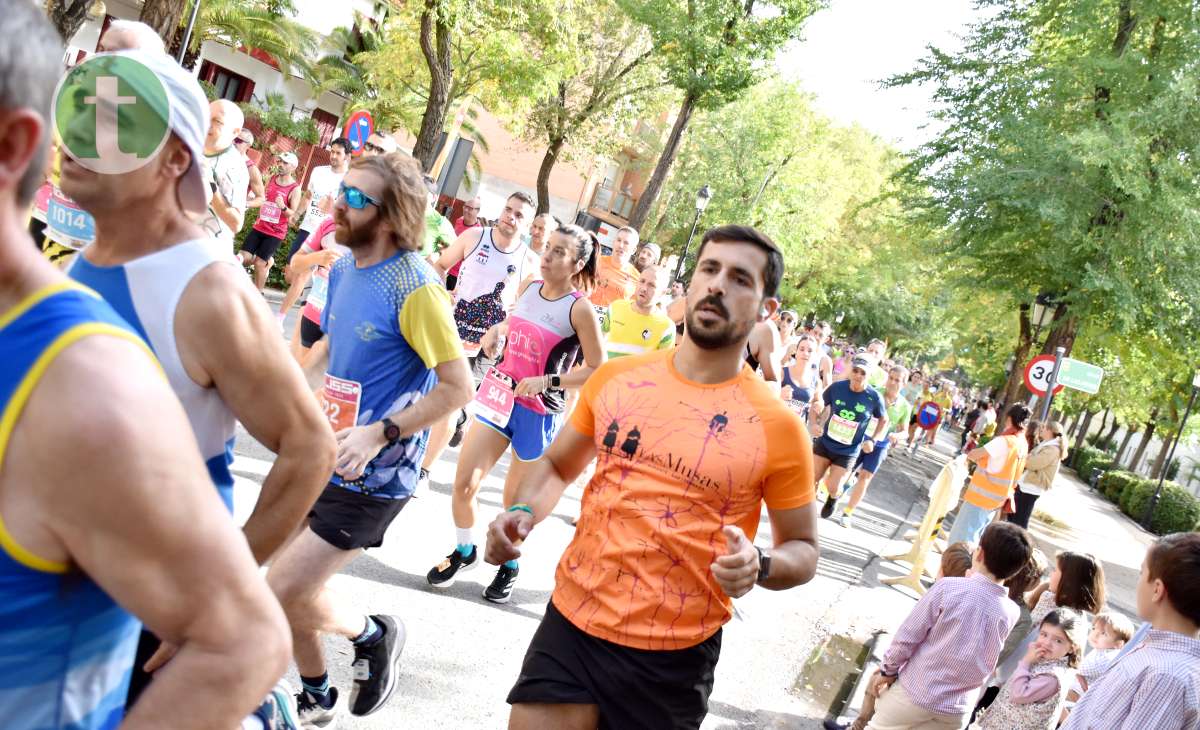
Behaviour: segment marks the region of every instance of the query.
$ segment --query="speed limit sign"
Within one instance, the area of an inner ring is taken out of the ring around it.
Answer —
[[[1054,367],[1055,355],[1044,354],[1036,357],[1029,362],[1024,371],[1024,381],[1028,390],[1040,397],[1045,396]],[[1061,384],[1057,384],[1053,392],[1056,396],[1065,387]]]

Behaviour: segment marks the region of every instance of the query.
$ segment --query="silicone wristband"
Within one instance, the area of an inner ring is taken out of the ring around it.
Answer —
[[[523,503],[515,504],[508,508],[507,512],[519,511],[523,511],[527,513],[531,516],[535,515],[532,509],[528,504]]]

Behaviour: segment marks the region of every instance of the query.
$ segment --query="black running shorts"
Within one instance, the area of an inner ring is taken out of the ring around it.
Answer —
[[[829,461],[834,465],[847,469],[854,463],[858,456],[858,450],[848,455],[836,454],[826,449],[824,445],[824,436],[813,440],[813,455],[824,458]]]
[[[599,730],[650,730],[699,728],[708,711],[708,702],[714,683],[714,672],[720,653],[722,630],[695,646],[680,650],[651,651],[626,647],[591,636],[571,624],[550,602],[528,648],[519,677],[507,698],[508,704],[593,704],[599,707]]]
[[[272,263],[274,255],[283,240],[252,228],[245,238],[242,250],[265,262]]]
[[[330,544],[342,550],[349,550],[381,546],[384,535],[391,523],[404,507],[410,497],[391,499],[367,495],[329,483],[309,512],[309,527],[317,535]]]
[[[304,348],[310,348],[317,342],[325,336],[321,329],[320,325],[314,322],[307,317],[301,315],[300,320],[300,342]]]

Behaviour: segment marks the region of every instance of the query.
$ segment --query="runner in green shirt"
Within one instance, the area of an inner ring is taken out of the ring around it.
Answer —
[[[850,528],[853,512],[864,496],[874,475],[886,459],[891,446],[895,445],[902,436],[912,414],[913,405],[900,394],[901,384],[907,381],[909,371],[904,367],[898,365],[890,368],[883,393],[884,406],[888,416],[889,430],[887,434],[876,440],[874,450],[869,453],[861,452],[852,470],[858,479],[851,492],[849,500],[838,521],[841,526]]]

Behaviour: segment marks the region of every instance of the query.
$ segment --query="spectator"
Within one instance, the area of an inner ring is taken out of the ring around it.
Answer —
[[[1030,452],[1014,494],[1015,504],[1015,511],[1008,516],[1008,520],[1027,529],[1037,499],[1052,487],[1062,462],[1066,460],[1068,453],[1062,426],[1058,421],[1049,421],[1040,429],[1039,442]]]

